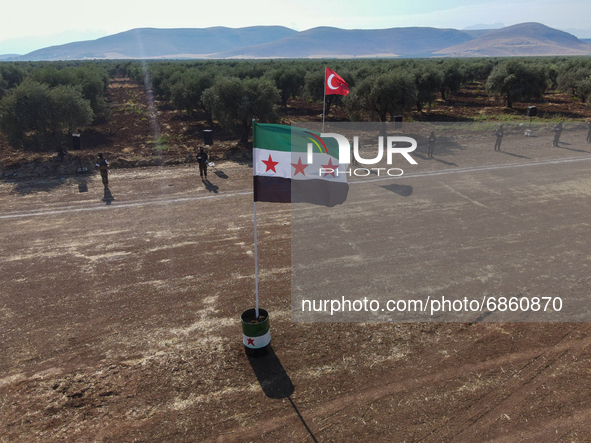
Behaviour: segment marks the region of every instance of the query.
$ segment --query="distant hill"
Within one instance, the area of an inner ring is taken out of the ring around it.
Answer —
[[[480,23],[475,25],[469,26],[462,29],[463,31],[476,30],[483,30],[500,29],[505,27],[505,24],[501,23],[488,24],[484,24]]]
[[[29,53],[21,58],[28,60],[59,60],[93,58],[121,59],[146,58],[203,58],[239,47],[278,40],[293,34],[297,34],[297,31],[281,26],[258,26],[235,29],[222,27],[203,28],[171,29],[139,28],[90,41],[77,42],[45,48]]]
[[[21,57],[21,55],[17,54],[0,54],[0,60],[12,60]]]
[[[482,29],[478,30],[465,30],[461,31],[475,38],[479,37],[492,31],[492,29]]]
[[[539,23],[523,23],[488,32],[467,42],[436,51],[435,55],[455,57],[510,56],[531,56],[554,55],[586,55],[591,54],[591,46],[571,34],[551,28]]]
[[[248,58],[341,58],[366,57],[433,57],[560,55],[591,55],[591,45],[568,33],[554,29],[538,23],[526,23],[497,29],[458,30],[421,27],[397,28],[373,30],[347,30],[330,27],[319,27],[300,32],[281,26],[258,26],[234,29],[225,27],[174,29],[140,28],[89,41],[77,42],[41,49],[22,56],[3,56],[11,59],[24,60],[117,59],[162,59],[185,58],[209,59]]]
[[[378,30],[347,30],[329,27],[318,27],[289,36],[278,41],[236,49],[219,54],[223,58],[311,58],[334,57],[383,57],[406,56],[429,56],[434,51],[471,40],[473,37],[461,31],[450,29],[441,29],[421,27],[384,29]]]

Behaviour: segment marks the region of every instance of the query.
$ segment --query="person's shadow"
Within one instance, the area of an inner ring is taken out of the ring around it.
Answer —
[[[389,185],[381,186],[381,187],[387,190],[395,193],[401,196],[406,197],[412,195],[413,191],[413,190],[412,186],[406,185],[393,184]]]
[[[291,397],[295,389],[292,382],[275,353],[271,345],[268,345],[262,355],[256,356],[247,356],[250,364],[261,387],[265,395],[272,399],[280,399],[287,398],[313,441],[318,442],[302,416]]]
[[[206,179],[204,180],[203,181],[204,185],[207,190],[216,194],[218,193],[219,186],[213,184]]]
[[[105,186],[104,191],[104,196],[102,200],[102,201],[106,202],[106,205],[109,205],[115,200],[111,193],[109,188]]]
[[[502,150],[498,152],[502,152],[504,154],[519,158],[526,159],[531,159],[528,157],[523,155],[517,154],[516,154]]]

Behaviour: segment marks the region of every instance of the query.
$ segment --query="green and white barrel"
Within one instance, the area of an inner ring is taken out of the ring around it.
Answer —
[[[264,309],[259,308],[259,318],[264,316],[264,320],[255,323],[256,317],[255,307],[243,312],[241,316],[243,337],[243,342],[247,354],[253,354],[253,351],[261,350],[269,344],[271,339],[269,323],[269,317],[268,312]]]

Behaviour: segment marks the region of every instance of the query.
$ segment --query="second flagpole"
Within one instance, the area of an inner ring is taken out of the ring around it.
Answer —
[[[254,200],[254,247],[255,269],[255,311],[256,319],[260,318],[259,317],[259,304],[258,281],[258,266],[257,235],[257,226],[256,203],[256,197]],[[256,119],[252,119],[253,141],[253,152],[255,147],[256,133],[255,135],[256,127]]]
[[[325,116],[325,112],[326,104],[325,106],[326,98],[326,71],[327,67],[326,65],[324,70],[323,77],[324,88],[323,107],[323,121],[322,132],[324,133]]]

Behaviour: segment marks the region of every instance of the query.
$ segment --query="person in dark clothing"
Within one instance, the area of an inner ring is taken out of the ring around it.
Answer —
[[[553,130],[555,133],[553,144],[554,147],[558,147],[560,136],[563,130],[562,123],[563,122],[559,122],[554,128]]]
[[[428,158],[433,158],[433,154],[436,142],[436,138],[433,131],[432,131],[428,137]]]
[[[500,151],[500,150],[502,139],[504,135],[503,125],[501,124],[499,128],[496,131],[496,140],[494,148],[495,151]]]
[[[204,148],[200,147],[197,157],[197,161],[199,165],[199,170],[202,180],[207,180],[207,172],[208,158],[207,153],[204,152]]]
[[[104,187],[108,189],[108,163],[107,159],[105,159],[102,153],[98,153],[98,158],[96,164],[96,168],[99,169]]]
[[[591,122],[590,120],[587,124],[588,128],[588,132],[586,141],[588,142],[586,143],[591,143]]]

